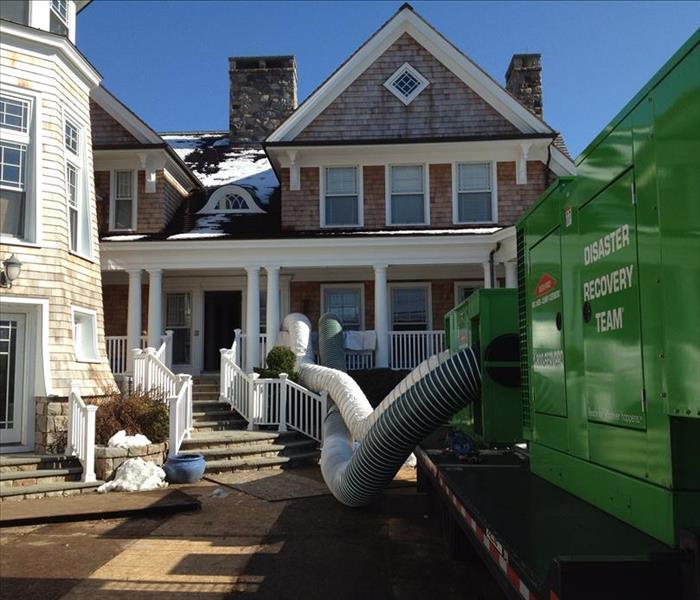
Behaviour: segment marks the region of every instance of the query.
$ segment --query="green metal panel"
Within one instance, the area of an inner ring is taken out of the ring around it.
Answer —
[[[529,381],[523,405],[531,405],[532,471],[668,543],[676,543],[678,528],[700,527],[700,305],[700,34],[699,30],[577,159],[578,176],[550,188],[518,222],[519,261],[526,273],[521,275],[521,330],[528,333],[522,356],[528,359]],[[541,291],[560,290],[560,296],[543,303]],[[561,370],[546,353],[562,349]],[[561,332],[552,322],[561,311]]]
[[[459,413],[453,421],[453,425],[460,427],[487,445],[510,445],[523,439],[519,378],[519,364],[517,352],[518,319],[517,289],[477,289],[470,297],[446,314],[445,325],[449,350],[455,352],[467,346],[479,345],[482,370],[482,388],[480,401],[469,406]],[[503,355],[503,348],[513,348],[512,356]],[[509,375],[513,375],[514,386],[502,379]]]

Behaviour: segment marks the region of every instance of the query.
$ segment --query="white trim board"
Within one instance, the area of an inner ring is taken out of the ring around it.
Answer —
[[[517,128],[524,133],[553,133],[553,129],[531,112],[431,26],[411,8],[406,6],[401,9],[378,31],[366,42],[279,127],[267,138],[268,142],[292,141],[399,38],[406,32],[476,93]]]

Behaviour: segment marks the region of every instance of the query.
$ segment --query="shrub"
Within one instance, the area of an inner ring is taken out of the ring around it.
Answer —
[[[286,373],[291,381],[298,381],[298,374],[295,370],[296,357],[292,351],[286,346],[276,346],[270,350],[266,358],[267,364],[267,368],[256,369],[262,378],[277,378],[282,373]]]
[[[109,397],[100,404],[96,413],[96,444],[107,444],[109,438],[121,430],[125,430],[127,435],[144,434],[152,443],[159,443],[167,440],[169,433],[169,413],[167,404],[146,394],[134,393],[126,395],[114,395]]]

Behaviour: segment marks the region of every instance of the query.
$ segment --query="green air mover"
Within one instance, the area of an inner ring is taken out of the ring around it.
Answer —
[[[577,159],[578,175],[573,178],[560,178],[517,223],[520,293],[523,377],[523,413],[526,436],[531,440],[531,471],[670,545],[678,542],[678,529],[700,527],[700,31],[689,40]]]
[[[482,389],[480,399],[466,407],[453,419],[452,424],[488,446],[510,445],[522,440],[522,422],[520,396],[520,369],[518,360],[518,326],[517,289],[480,289],[445,315],[445,327],[448,348],[453,352],[469,346],[479,347],[482,370]]]

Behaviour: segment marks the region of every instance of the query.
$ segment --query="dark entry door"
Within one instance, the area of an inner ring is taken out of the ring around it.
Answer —
[[[234,337],[234,330],[241,327],[241,291],[215,291],[205,292],[204,305],[205,312],[204,327],[204,352],[203,371],[220,371],[220,348],[231,348]]]

